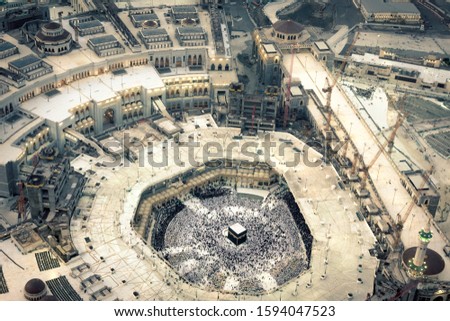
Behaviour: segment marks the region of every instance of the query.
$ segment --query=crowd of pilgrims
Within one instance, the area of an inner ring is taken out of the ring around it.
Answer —
[[[232,188],[215,184],[211,184],[195,188],[183,202],[175,198],[152,210],[155,219],[152,237],[152,244],[175,269],[189,281],[207,288],[219,290],[223,289],[250,292],[267,291],[286,282],[295,277],[309,266],[312,242],[312,237],[292,194],[287,190],[271,193],[263,200],[241,196]],[[228,227],[237,222],[247,229],[247,242],[237,246],[227,238]]]

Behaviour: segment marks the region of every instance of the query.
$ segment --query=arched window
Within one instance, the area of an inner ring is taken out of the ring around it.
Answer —
[[[218,71],[222,71],[223,68],[221,63],[220,65],[219,63],[218,67]]]
[[[211,70],[214,71],[215,69],[215,64],[211,64]]]
[[[226,64],[225,67],[225,71],[228,71],[229,69],[229,64]]]

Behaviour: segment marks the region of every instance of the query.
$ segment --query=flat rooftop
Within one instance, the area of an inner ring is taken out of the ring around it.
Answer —
[[[180,34],[204,34],[205,32],[205,30],[201,27],[177,27],[177,32]]]
[[[29,119],[22,119],[19,124],[21,128],[13,133],[8,133],[8,137],[6,141],[0,144],[1,149],[0,156],[0,164],[5,165],[10,161],[14,161],[18,159],[24,151],[20,147],[13,144],[21,139],[31,130],[35,128],[44,123],[44,119],[40,118],[35,118],[30,121]],[[4,127],[9,125],[2,122],[1,127],[2,132]]]
[[[410,2],[405,2],[389,0],[361,0],[361,6],[363,6],[367,12],[372,13],[389,13],[398,14],[403,13],[416,14],[420,14],[420,12],[414,4]]]
[[[145,29],[141,29],[143,30],[139,31],[142,35],[146,37],[151,36],[155,36],[166,35],[168,34],[166,30],[163,28],[151,29],[147,28]]]
[[[79,23],[77,26],[79,29],[87,29],[97,27],[103,26],[101,22],[95,19],[90,21],[84,22]]]
[[[17,47],[11,43],[6,41],[1,41],[0,39],[0,52],[15,48]]]
[[[138,66],[127,69],[127,72],[118,76],[110,74],[104,74],[83,79],[58,88],[59,93],[50,97],[43,95],[38,96],[21,104],[22,109],[40,117],[56,122],[59,122],[71,116],[70,110],[74,107],[88,102],[92,100],[99,102],[116,97],[119,91],[140,86],[144,86],[147,90],[164,88],[164,84],[157,72],[150,64],[143,66]]]
[[[320,51],[326,51],[330,50],[329,46],[328,45],[325,41],[316,41],[318,42],[314,42],[314,44],[319,50]]]
[[[416,174],[411,174],[407,175],[408,178],[411,182],[417,191],[423,191],[430,190],[430,186],[428,182],[429,181],[426,181],[421,173],[414,173]]]
[[[399,68],[405,71],[416,71],[420,73],[420,78],[422,78],[424,82],[428,83],[432,83],[437,82],[445,84],[448,79],[450,79],[450,70],[440,69],[418,65],[411,64],[402,62],[384,59],[380,58],[378,55],[367,53],[363,54],[365,55],[353,54],[351,56],[351,61],[361,63],[387,67]]]
[[[237,223],[234,224],[229,227],[232,231],[238,235],[243,233],[247,231],[241,224]]]
[[[172,7],[172,12],[175,13],[179,14],[180,13],[195,13],[197,12],[197,8],[194,6],[176,6]]]
[[[172,135],[180,131],[181,129],[178,125],[171,120],[166,118],[163,118],[159,119],[154,122],[157,127],[166,134],[171,135]]]
[[[266,52],[267,53],[277,53],[277,51],[274,45],[272,44],[263,44],[264,49]]]
[[[38,57],[34,55],[28,55],[26,56],[10,62],[10,65],[19,69],[21,69],[30,65],[32,65],[41,61],[42,60]]]
[[[23,76],[10,71],[11,70],[6,69],[2,67],[0,67],[0,76],[2,76],[10,79],[17,82],[24,81],[25,79]]]
[[[72,115],[69,111],[72,108],[80,104],[86,103],[90,101],[89,96],[84,95],[81,90],[79,91],[72,88],[66,88],[66,90],[50,97],[44,95],[40,95],[30,100],[24,101],[21,105],[21,109],[22,109],[35,115],[54,122],[60,122],[68,118]],[[61,88],[59,89],[63,90],[65,89]]]
[[[138,22],[141,22],[149,20],[159,20],[158,15],[154,14],[155,13],[137,14],[136,13],[131,15],[132,19]]]
[[[302,95],[302,91],[300,87],[298,86],[292,86],[291,88],[290,86],[291,95],[294,96],[300,96]]]
[[[91,38],[88,40],[94,45],[101,45],[107,43],[114,42],[118,42],[117,38],[113,35],[104,35],[106,36],[102,36]]]
[[[177,28],[181,26],[178,24],[174,24],[167,16],[164,20],[165,14],[167,14],[168,8],[161,8],[155,7],[151,9],[153,9],[155,14],[160,18],[160,27],[166,30],[171,39],[174,39],[171,49],[172,50],[182,49],[186,47],[181,46],[177,40],[176,42]],[[211,30],[211,18],[207,10],[199,9],[198,11],[197,9],[199,22],[198,22],[197,26],[203,26],[204,30],[207,36],[207,39],[214,39]],[[142,28],[136,28],[131,21],[128,16],[128,12],[126,10],[118,13],[119,17],[122,21],[129,29],[133,34],[137,34]],[[200,46],[196,46],[196,49],[201,48],[206,48],[210,57],[216,56],[216,50],[215,45],[213,41],[209,41],[207,44]],[[227,51],[225,54],[227,57],[231,56],[231,52]],[[153,53],[158,51],[152,50]],[[225,48],[228,44],[224,44]],[[133,5],[135,4],[133,1]]]

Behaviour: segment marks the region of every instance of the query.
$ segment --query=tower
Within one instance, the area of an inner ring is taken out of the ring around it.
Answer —
[[[430,219],[425,228],[420,230],[419,235],[419,239],[420,243],[416,250],[414,258],[413,258],[408,261],[409,273],[412,277],[421,277],[424,273],[427,268],[427,264],[425,260],[428,245],[432,238],[432,233],[430,229]]]

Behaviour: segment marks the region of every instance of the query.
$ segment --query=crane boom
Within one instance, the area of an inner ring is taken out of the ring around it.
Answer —
[[[286,99],[284,108],[283,123],[283,128],[286,129],[289,116],[290,103],[291,97],[291,90],[292,76],[294,61],[295,56],[294,55],[294,50],[295,46],[292,46],[291,51],[291,58],[289,74],[288,82],[285,93]]]
[[[19,192],[19,196],[17,204],[18,210],[18,223],[25,221],[25,217],[26,213],[25,204],[26,202],[24,192],[24,183],[21,181],[19,181],[18,186]]]
[[[398,130],[401,126],[405,118],[405,116],[400,113],[399,113],[397,117],[396,123],[391,133],[388,138],[378,150],[376,154],[372,160],[367,166],[367,170],[371,168],[379,157],[383,151],[386,147],[387,146],[392,146]]]
[[[346,157],[349,144],[349,137],[347,136],[346,135],[344,144],[343,148],[342,155],[344,158]]]
[[[331,120],[332,115],[331,102],[332,92],[340,76],[342,75],[347,63],[352,50],[357,40],[359,35],[359,31],[357,32],[356,32],[355,36],[352,42],[348,48],[344,57],[344,60],[341,65],[339,69],[339,73],[337,77],[332,77],[334,78],[332,83],[331,84],[327,76],[326,81],[326,87],[325,87],[321,90],[328,95],[326,95],[325,111],[327,112],[326,121],[326,126],[325,131],[329,131]]]
[[[393,297],[389,298],[389,301],[395,301],[400,298],[406,293],[416,288],[419,282],[418,280],[412,280],[396,293]]]

